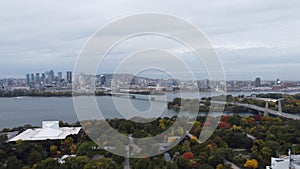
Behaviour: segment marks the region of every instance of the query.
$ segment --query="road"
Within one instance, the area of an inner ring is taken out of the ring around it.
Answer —
[[[129,161],[130,153],[130,145],[133,145],[133,139],[131,133],[129,136],[129,144],[127,148],[126,146],[127,152],[127,156],[125,157],[124,164],[124,169],[130,169],[130,159]]]

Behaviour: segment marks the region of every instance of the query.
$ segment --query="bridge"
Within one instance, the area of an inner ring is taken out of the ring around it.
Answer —
[[[266,101],[266,106],[264,107],[257,106],[255,105],[242,103],[232,102],[228,102],[212,101],[212,103],[221,104],[228,104],[243,107],[250,109],[255,110],[259,112],[264,112],[264,116],[269,116],[269,114],[272,115],[289,119],[298,120],[300,120],[300,116],[298,116],[291,114],[282,112],[281,99],[276,99],[278,100],[273,99],[257,98],[258,99]],[[269,108],[269,101],[274,101],[272,102],[278,101],[278,111],[270,109]]]
[[[210,103],[223,104],[228,104],[243,107],[250,109],[255,110],[259,112],[264,112],[264,116],[269,116],[269,114],[271,115],[289,119],[298,120],[300,120],[300,116],[295,115],[283,112],[282,111],[281,99],[261,98],[254,98],[252,99],[262,100],[266,102],[266,103],[265,107],[256,106],[256,105],[242,103],[232,102],[210,101],[212,102]],[[113,96],[130,98],[131,99],[136,99],[153,101],[164,102],[168,102],[166,99],[165,95],[145,95],[137,94],[123,93],[111,92],[109,93]],[[276,110],[269,109],[269,102],[278,102],[278,108],[277,112]]]
[[[108,93],[112,96],[121,97],[123,97],[131,99],[147,100],[152,101],[163,102],[167,102],[166,95],[152,95],[148,94],[150,95],[136,94],[127,93],[115,92],[110,92]]]
[[[249,104],[235,103],[230,103],[231,105],[235,105],[248,108],[251,109],[261,112],[264,112],[264,116],[268,116],[270,114],[272,115],[281,117],[295,120],[300,120],[300,116],[293,115],[288,113],[285,113],[279,110],[280,111],[273,110],[268,108],[268,106],[266,106],[265,108],[254,105]],[[267,104],[268,105],[268,102],[266,102]]]

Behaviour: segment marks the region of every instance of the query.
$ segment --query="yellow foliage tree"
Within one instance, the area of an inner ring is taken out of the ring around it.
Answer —
[[[51,146],[50,147],[50,152],[52,155],[56,155],[57,149],[58,151],[57,146],[53,145]]]
[[[75,154],[77,149],[77,145],[76,144],[72,144],[70,148],[70,152],[71,154]]]
[[[248,159],[244,165],[244,167],[252,169],[254,169],[258,168],[258,164],[257,160],[253,159],[250,159],[249,161]]]
[[[216,169],[223,169],[224,167],[224,165],[222,164],[218,164],[216,167]]]
[[[239,126],[233,125],[232,128],[234,131],[237,131],[242,129],[241,126]]]

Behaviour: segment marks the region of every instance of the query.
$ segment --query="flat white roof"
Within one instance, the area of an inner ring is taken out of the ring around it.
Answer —
[[[59,123],[55,122],[43,122],[43,128],[28,129],[25,131],[16,136],[9,140],[9,142],[18,141],[16,140],[31,141],[48,140],[59,140],[64,139],[69,135],[78,134],[81,129],[81,127],[58,127],[57,124]],[[49,125],[44,125],[47,124]]]

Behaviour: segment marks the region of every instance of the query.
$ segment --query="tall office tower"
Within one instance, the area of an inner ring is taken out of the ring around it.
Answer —
[[[100,77],[100,82],[102,86],[106,81],[106,76],[102,75]]]
[[[42,73],[40,81],[43,82],[45,82],[45,76],[46,78],[45,73]]]
[[[32,82],[33,84],[34,80],[34,74],[31,74],[30,82]]]
[[[261,80],[258,76],[255,80],[255,87],[260,87],[261,85]]]
[[[61,83],[62,79],[62,72],[58,72],[58,83]]]
[[[26,74],[26,79],[25,83],[26,81],[26,86],[29,86],[30,82],[30,75],[28,74]]]
[[[35,79],[35,83],[38,84],[40,83],[40,77],[39,73],[36,73]]]
[[[67,81],[68,83],[72,83],[72,72],[71,71],[67,71]]]
[[[55,79],[54,78],[54,71],[52,70],[50,70],[48,77],[48,83],[52,83]]]

